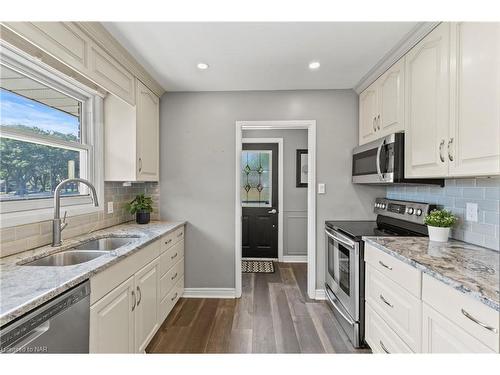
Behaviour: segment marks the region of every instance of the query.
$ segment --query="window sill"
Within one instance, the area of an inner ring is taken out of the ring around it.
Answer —
[[[22,211],[6,213],[2,213],[0,216],[0,228],[4,228],[27,224],[30,224],[54,219],[54,208],[46,208],[42,209],[27,211]],[[63,215],[66,210],[68,217],[98,212],[103,210],[101,206],[96,207],[91,204],[83,204],[85,205],[62,206],[61,209],[61,218]]]

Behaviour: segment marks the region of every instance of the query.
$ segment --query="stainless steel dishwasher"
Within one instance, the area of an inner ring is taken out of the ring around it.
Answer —
[[[62,294],[0,329],[0,348],[2,353],[89,353],[90,284],[86,281]]]

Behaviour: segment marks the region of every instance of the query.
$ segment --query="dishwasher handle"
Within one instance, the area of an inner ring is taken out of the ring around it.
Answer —
[[[36,328],[29,334],[21,340],[13,344],[15,345],[10,353],[17,353],[21,351],[29,344],[34,341],[43,334],[47,332],[50,328],[50,321],[46,321],[46,322]]]

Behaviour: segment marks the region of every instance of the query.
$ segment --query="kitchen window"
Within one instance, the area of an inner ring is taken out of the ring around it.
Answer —
[[[0,64],[0,210],[2,227],[49,219],[52,214],[53,194],[57,185],[64,179],[78,177],[86,179],[92,182],[102,198],[103,183],[102,164],[102,153],[98,136],[102,130],[102,99],[94,92],[57,72],[13,51],[2,49]],[[62,193],[62,209],[74,214],[94,211],[87,187],[79,184],[66,186]]]

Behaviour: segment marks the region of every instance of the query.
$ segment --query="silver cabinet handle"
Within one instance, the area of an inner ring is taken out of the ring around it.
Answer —
[[[176,291],[175,295],[171,298],[171,301],[173,301],[177,298],[178,294]]]
[[[382,294],[380,294],[379,297],[385,304],[392,308],[394,307],[393,305],[386,300]]]
[[[380,130],[380,114],[378,114],[377,119],[377,129]]]
[[[445,163],[445,157],[443,155],[443,147],[445,143],[445,141],[446,140],[442,139],[439,145],[439,154],[441,162]]]
[[[136,296],[134,290],[132,290],[131,294],[133,298],[133,301],[131,311],[134,311],[137,303],[136,298]]]
[[[139,286],[137,286],[137,289],[136,287],[138,296],[137,306],[139,306],[140,303],[142,299],[142,293]]]
[[[178,253],[175,253],[172,257],[171,255],[171,260],[172,260],[178,256]]]
[[[382,340],[379,340],[379,343],[381,347],[385,353],[390,354],[390,353],[383,343]]]
[[[390,270],[392,270],[392,267],[391,267],[387,265],[381,261],[379,261],[379,264],[386,268]]]
[[[451,150],[451,146],[453,143],[454,139],[452,136],[449,141],[447,146],[448,150],[448,156],[449,160],[453,162],[454,161],[454,157],[452,155]]]
[[[273,208],[274,209],[272,209],[269,211],[267,212],[270,214],[276,214],[277,212],[277,210]]]
[[[372,121],[374,131],[378,130],[377,129],[376,124],[376,116],[375,116]]]
[[[168,245],[171,241],[172,243],[172,239],[170,239],[164,243],[166,244],[164,245]]]
[[[178,238],[183,236],[183,232],[180,232],[177,236]]]
[[[471,315],[466,311],[463,309],[461,309],[462,314],[475,323],[486,329],[495,333],[499,332],[498,331],[497,329],[486,324],[478,320]]]
[[[171,280],[173,280],[177,277],[178,273],[176,272],[174,276],[171,277]]]
[[[138,162],[139,164],[139,172],[143,171],[142,170],[142,158],[139,158]]]

